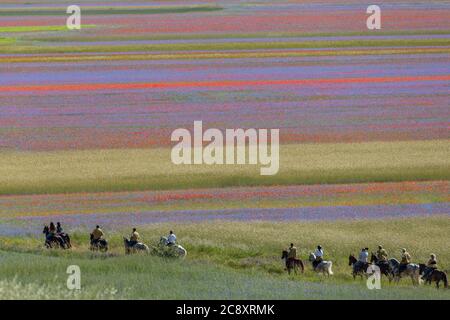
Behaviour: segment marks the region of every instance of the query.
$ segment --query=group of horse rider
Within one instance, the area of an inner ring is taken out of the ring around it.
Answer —
[[[91,234],[92,234],[92,244],[95,244],[104,239],[104,233],[102,229],[101,229],[99,225],[97,225]],[[141,241],[141,238],[136,228],[133,228],[130,237],[129,241],[129,245],[130,247],[134,247],[137,243]],[[170,230],[168,235],[167,238],[166,245],[169,246],[175,245],[176,241],[176,236],[172,230]]]
[[[50,222],[49,227],[45,226],[44,230],[47,242],[56,239],[59,243],[64,244],[66,238],[66,234],[65,234],[60,222],[57,222],[55,226],[54,222]]]
[[[401,250],[401,260],[397,272],[398,275],[407,269],[407,265],[411,263],[411,256],[404,247]],[[431,273],[437,268],[437,260],[435,254],[431,254],[426,266],[422,279],[426,280]],[[362,268],[362,266],[369,264],[369,247],[361,248],[361,252],[359,253],[358,260],[355,265],[356,268]],[[376,252],[377,264],[388,264],[388,254],[386,250],[382,245],[378,245],[378,248]],[[324,252],[322,247],[318,245],[314,253],[315,261],[313,261],[313,265],[314,269],[323,261],[324,257]],[[297,259],[297,249],[292,242],[288,248],[288,252],[287,259],[290,261]]]
[[[314,252],[315,257],[315,261],[313,261],[313,265],[314,269],[323,261],[324,253],[323,249],[321,245],[318,245]],[[293,245],[295,244],[291,243],[288,249],[288,257],[287,255],[288,262],[297,259],[297,248]]]
[[[411,255],[407,252],[406,248],[401,248],[401,260],[396,274],[400,274],[405,271],[407,267],[411,262]],[[423,280],[426,280],[433,270],[437,269],[437,262],[436,255],[432,253],[426,265],[426,268],[422,277]],[[355,265],[356,268],[361,267],[369,263],[369,248],[366,247],[361,249],[358,258],[357,265]],[[378,245],[378,248],[376,252],[377,264],[388,264],[388,254],[386,250],[382,245]]]

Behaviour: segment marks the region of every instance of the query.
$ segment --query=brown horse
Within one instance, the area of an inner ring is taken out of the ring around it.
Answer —
[[[299,267],[301,268],[301,272],[304,273],[304,265],[301,259],[295,259],[297,258],[291,259],[293,258],[288,258],[288,251],[283,249],[281,259],[284,259],[285,261],[285,267],[288,272],[289,275],[293,269],[295,274],[297,274],[297,271]]]
[[[425,282],[431,285],[432,281],[436,282],[436,286],[439,290],[439,285],[441,281],[444,283],[444,288],[448,288],[448,284],[447,275],[445,272],[435,269],[426,277]],[[421,273],[422,275],[426,268],[427,268],[425,264],[419,264],[420,275]]]

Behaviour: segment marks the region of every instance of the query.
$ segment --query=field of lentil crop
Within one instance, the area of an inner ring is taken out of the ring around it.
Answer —
[[[400,248],[407,248],[415,263],[425,263],[431,253],[437,254],[440,270],[450,271],[450,129],[450,4],[446,1],[378,1],[382,11],[382,30],[366,29],[366,5],[358,1],[313,0],[283,1],[162,1],[80,0],[82,30],[66,29],[67,9],[71,1],[32,0],[22,1],[0,0],[0,299],[450,299],[449,291],[426,286],[413,287],[407,278],[394,285],[383,278],[381,290],[368,290],[364,281],[352,278],[347,256],[367,246],[373,251],[382,242],[391,257],[400,258]],[[260,165],[174,165],[171,161],[171,133],[178,128],[192,129],[194,120],[202,120],[205,128],[280,128],[280,170],[275,176],[260,176]],[[172,228],[189,255],[183,260],[146,255],[124,255],[122,236],[128,236],[132,227],[137,227],[145,243],[153,245]],[[281,251],[294,241],[304,262],[319,243],[324,247],[326,259],[332,260],[334,275],[328,278],[315,274],[307,261],[305,274],[288,276],[282,266]],[[47,250],[44,246],[43,225],[60,221],[73,240],[72,250]],[[89,232],[99,223],[111,244],[108,253],[89,252]],[[72,291],[66,288],[67,266],[76,264],[82,269],[82,290]]]

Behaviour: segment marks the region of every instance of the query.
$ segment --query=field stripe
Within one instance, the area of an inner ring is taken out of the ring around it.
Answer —
[[[383,83],[404,82],[427,81],[450,81],[450,75],[435,75],[433,76],[414,76],[392,77],[375,77],[353,78],[333,78],[329,79],[325,78],[317,79],[296,79],[274,80],[239,80],[217,81],[179,82],[140,83],[101,83],[79,84],[64,84],[42,85],[8,86],[0,86],[0,92],[30,92],[69,91],[86,91],[109,90],[151,89],[197,88],[226,87],[259,86],[284,85],[311,85],[342,84],[365,83]]]
[[[450,53],[450,48],[393,48],[391,49],[380,49],[336,50],[310,50],[290,51],[254,52],[225,52],[227,53],[215,52],[177,53],[151,54],[123,54],[99,55],[74,55],[44,56],[40,55],[36,56],[2,56],[0,63],[57,62],[105,61],[140,60],[172,60],[213,59],[232,59],[255,58],[286,58],[299,57],[322,56],[347,56],[370,55],[417,54],[437,54]]]

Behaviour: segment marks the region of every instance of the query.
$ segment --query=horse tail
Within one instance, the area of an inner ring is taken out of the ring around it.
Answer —
[[[302,273],[304,273],[304,265],[302,260],[299,260],[300,268],[301,266]]]
[[[448,283],[447,276],[445,272],[442,272],[442,279],[444,283],[444,287],[447,288],[448,288]]]
[[[72,247],[71,242],[70,236],[67,234],[66,235],[66,241],[69,249],[70,248]]]
[[[332,271],[332,263],[333,262],[329,261],[328,269],[328,273],[329,275],[333,275],[334,273]]]

